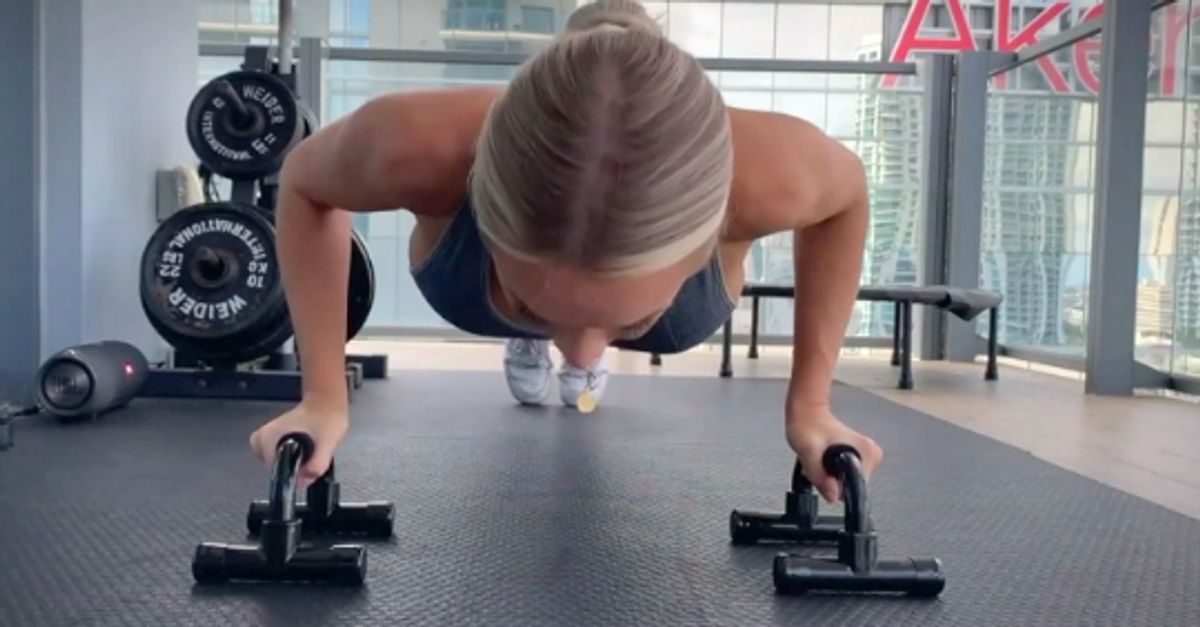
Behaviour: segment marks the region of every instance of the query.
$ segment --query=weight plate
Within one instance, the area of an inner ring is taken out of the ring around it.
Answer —
[[[288,326],[286,301],[277,263],[274,226],[266,214],[256,208],[234,203],[210,203],[191,207],[176,213],[158,227],[143,253],[141,269],[141,299],[147,317],[160,335],[179,350],[214,361],[242,362],[268,354],[288,339],[263,341],[278,335],[280,324]]]
[[[254,71],[235,71],[216,78],[203,87],[191,103],[187,116],[187,132],[190,143],[200,160],[216,173],[232,179],[253,180],[279,171],[288,152],[304,138],[304,123],[296,97],[286,83],[273,75]]]
[[[311,107],[304,101],[297,101],[303,122],[303,137],[306,138],[312,135],[318,130],[319,126],[315,113]]]
[[[236,363],[240,363],[261,357],[269,356],[277,351],[292,337],[294,332],[290,317],[285,308],[277,317],[262,327],[258,333],[241,346],[241,354],[245,356]]]
[[[375,294],[375,272],[368,248],[357,231],[352,230],[352,243],[348,298],[348,330],[347,341],[356,337],[366,323],[372,308]]]

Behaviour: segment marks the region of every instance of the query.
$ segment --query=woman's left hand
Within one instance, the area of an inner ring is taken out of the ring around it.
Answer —
[[[831,446],[840,444],[849,445],[858,451],[866,479],[870,478],[883,459],[883,451],[875,441],[843,424],[832,412],[828,404],[796,405],[788,409],[786,434],[788,443],[799,457],[805,476],[827,502],[834,503],[841,499],[841,486],[836,478],[826,473],[822,460],[825,451]]]

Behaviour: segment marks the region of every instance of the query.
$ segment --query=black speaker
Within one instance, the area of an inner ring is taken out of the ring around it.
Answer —
[[[117,341],[106,341],[64,349],[47,359],[38,370],[35,386],[38,401],[43,410],[64,419],[94,417],[124,406],[137,395],[147,377],[148,363],[144,355],[133,345]]]

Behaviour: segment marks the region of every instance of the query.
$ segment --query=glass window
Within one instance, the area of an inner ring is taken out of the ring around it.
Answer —
[[[277,11],[278,3],[271,0],[251,0],[249,7],[249,15],[251,23],[260,24],[277,24]]]
[[[656,20],[665,32],[669,32],[669,16],[668,2],[664,1],[647,1],[641,3],[651,17]],[[575,9],[575,5],[578,4],[577,0],[563,0],[564,3],[570,5],[569,9],[564,6],[567,17]]]
[[[779,73],[774,76],[774,89],[768,92],[725,89],[727,100],[750,107],[790,113],[823,127],[862,158],[869,182],[871,198],[871,223],[861,282],[865,284],[915,284],[919,260],[920,199],[921,169],[922,97],[919,91],[882,89],[876,81],[851,81],[854,88],[832,92],[821,85],[833,77]],[[755,243],[745,264],[749,280],[787,283],[794,280],[791,233],[774,235]],[[857,303],[847,334],[861,336],[890,335],[893,322],[892,307],[883,304]],[[768,299],[762,302],[762,333],[790,337],[793,325],[791,300]],[[749,331],[749,310],[744,306],[734,316],[734,329],[739,332]]]
[[[1144,193],[1142,202],[1134,344],[1136,359],[1150,366],[1173,374],[1195,377],[1200,375],[1200,277],[1200,218],[1200,206],[1197,202],[1197,147],[1200,141],[1196,126],[1200,90],[1191,78],[1196,61],[1193,55],[1180,52],[1195,48],[1194,20],[1184,18],[1194,14],[1194,0],[1161,9],[1152,20],[1153,53],[1147,103]]]
[[[1094,167],[1094,96],[1041,90],[1029,91],[1010,71],[1006,82],[995,81],[990,88],[985,163],[984,201],[981,241],[981,285],[1004,293],[1006,301],[999,314],[1000,341],[1006,344],[1082,356],[1085,344]]]
[[[828,6],[818,5],[797,5],[783,4],[778,6],[778,16],[776,24],[776,53],[777,58],[798,59],[829,59],[829,43],[830,37],[829,18],[830,10]]]
[[[233,0],[205,0],[199,3],[198,11],[201,28],[203,32],[205,23],[233,23],[237,22],[237,12],[238,4]]]
[[[776,50],[775,6],[771,4],[746,4],[722,3],[723,13],[721,18],[722,36],[720,56],[732,58],[774,58]]]
[[[1137,300],[1135,331],[1136,356],[1141,361],[1164,371],[1170,370],[1174,331],[1173,272],[1175,237],[1178,227],[1178,196],[1147,196],[1143,198],[1138,281],[1136,296]]]
[[[717,57],[721,55],[722,39],[722,4],[708,2],[673,2],[668,2],[668,15],[669,35],[671,40],[690,53],[699,57]]]
[[[521,21],[518,30],[536,33],[554,33],[556,30],[555,17],[555,11],[552,7],[530,6],[522,6]]]
[[[829,32],[829,51],[828,58],[842,60],[856,60],[873,55],[878,60],[883,40],[883,5],[839,5],[835,4],[830,7]]]
[[[1200,378],[1200,174],[1200,115],[1200,85],[1193,75],[1200,62],[1196,21],[1183,16],[1194,16],[1200,5],[1194,0],[1167,7],[1156,14],[1151,26],[1163,51],[1157,56],[1160,80],[1151,80],[1147,100],[1147,157],[1139,261],[1135,347],[1138,360],[1151,366],[1181,376]],[[1151,168],[1164,168],[1177,177],[1173,184],[1167,175],[1151,174]],[[1167,39],[1178,47],[1167,49]],[[1177,165],[1168,164],[1173,153]]]
[[[709,74],[732,106],[783,112],[803,118],[829,131],[862,157],[870,178],[872,205],[871,239],[864,261],[862,282],[915,282],[918,253],[921,117],[920,81],[901,89],[881,88],[876,76],[749,72],[713,72]],[[297,27],[303,34],[325,37],[335,46],[532,52],[547,44],[581,2],[577,0],[331,0],[327,3],[297,3]],[[882,5],[696,1],[643,3],[673,41],[700,57],[839,59],[878,58],[884,29]],[[372,98],[390,92],[472,85],[499,85],[512,78],[514,67],[433,64],[329,61],[325,73],[325,121],[344,116]],[[407,246],[414,220],[407,213],[387,212],[355,216],[355,224],[370,245],[378,277],[378,290],[370,324],[441,329],[447,326],[425,303],[409,277]],[[242,41],[274,38],[274,24],[251,25],[251,0],[202,0],[201,16],[226,23],[220,28],[202,27],[203,40]],[[792,233],[783,233],[756,242],[745,264],[753,279],[785,282],[793,280]],[[858,305],[849,332],[859,335],[891,333],[891,308]],[[764,334],[790,335],[792,328],[791,302],[771,299],[763,304]],[[238,59],[202,59],[201,81],[238,66]],[[747,330],[749,310],[743,309],[734,318],[739,331]]]

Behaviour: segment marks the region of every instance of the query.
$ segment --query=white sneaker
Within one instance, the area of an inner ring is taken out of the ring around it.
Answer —
[[[606,354],[602,354],[588,369],[578,368],[565,361],[559,373],[560,394],[564,405],[576,408],[585,413],[589,413],[595,409],[606,388],[609,377]]]
[[[553,375],[553,366],[550,356],[548,340],[511,339],[506,342],[504,365],[507,384],[514,398],[520,403],[530,405],[542,405],[548,401],[552,393]]]

